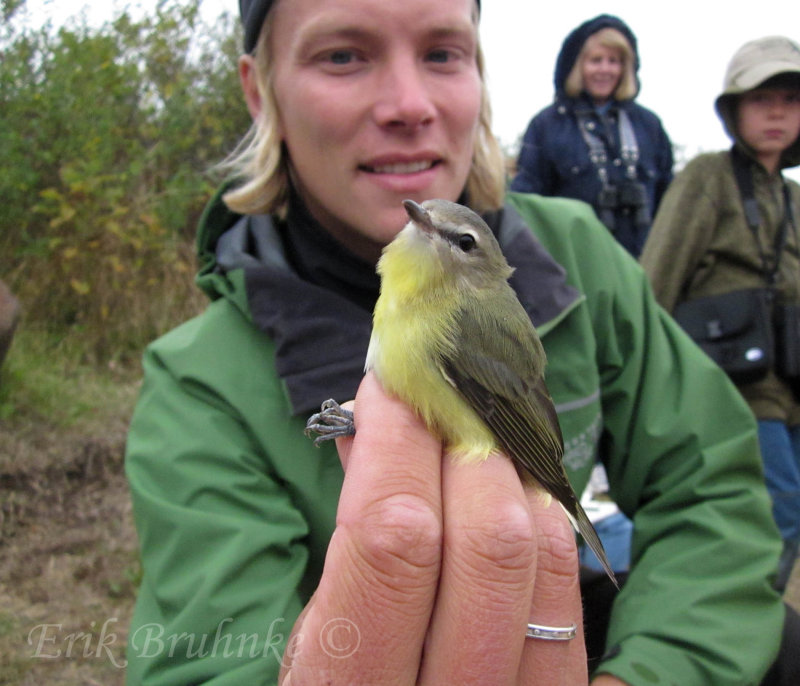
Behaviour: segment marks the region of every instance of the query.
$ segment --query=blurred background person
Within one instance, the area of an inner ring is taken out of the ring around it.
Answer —
[[[800,303],[800,265],[797,221],[800,216],[800,185],[782,176],[782,170],[800,165],[800,46],[785,37],[768,37],[746,43],[733,57],[725,74],[724,89],[714,106],[733,144],[732,150],[704,153],[690,161],[666,193],[640,261],[650,276],[657,299],[687,327],[687,313],[714,300],[712,313],[715,319],[697,324],[704,333],[701,345],[714,345],[713,339],[726,340],[733,366],[726,369],[757,417],[767,485],[773,499],[773,512],[785,543],[776,586],[783,590],[796,560],[800,541],[800,323],[796,322]],[[774,352],[755,359],[750,339],[742,350],[752,360],[736,360],[730,330],[750,330],[728,322],[722,302],[729,302],[730,316],[738,320],[749,310],[745,300],[753,291],[768,292],[765,318],[778,344]]]
[[[639,256],[651,224],[651,219],[672,176],[673,157],[671,143],[658,116],[634,101],[640,90],[638,77],[639,61],[636,36],[620,18],[604,14],[584,22],[567,36],[558,55],[555,71],[555,101],[532,119],[524,135],[511,190],[580,199],[592,205],[598,216],[625,248],[635,257]]]

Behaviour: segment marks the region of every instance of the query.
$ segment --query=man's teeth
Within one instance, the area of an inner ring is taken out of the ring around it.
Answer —
[[[418,161],[420,162],[390,164],[373,167],[373,172],[381,174],[409,174],[423,171],[433,166],[432,161]]]

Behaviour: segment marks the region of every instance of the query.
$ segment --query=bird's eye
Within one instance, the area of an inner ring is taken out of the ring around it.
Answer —
[[[458,241],[458,245],[460,249],[464,252],[469,252],[476,247],[476,239],[472,234],[468,233],[464,233],[459,236]]]

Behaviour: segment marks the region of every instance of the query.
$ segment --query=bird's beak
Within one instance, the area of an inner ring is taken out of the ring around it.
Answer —
[[[419,204],[412,200],[403,200],[403,204],[411,220],[421,229],[428,234],[433,234],[435,229],[433,222],[428,211]]]

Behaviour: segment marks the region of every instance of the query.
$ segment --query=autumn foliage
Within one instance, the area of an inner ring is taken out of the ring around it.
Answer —
[[[191,281],[195,270],[192,241],[196,221],[220,178],[209,170],[233,149],[250,124],[241,96],[235,69],[241,43],[236,17],[224,14],[212,26],[200,19],[199,0],[164,1],[145,17],[124,11],[99,28],[78,21],[57,30],[50,26],[32,28],[24,21],[25,7],[19,0],[0,0],[5,22],[0,34],[0,274],[22,303],[24,325],[39,327],[56,336],[81,336],[90,357],[105,360],[136,356],[146,342],[198,309],[201,302]]]

